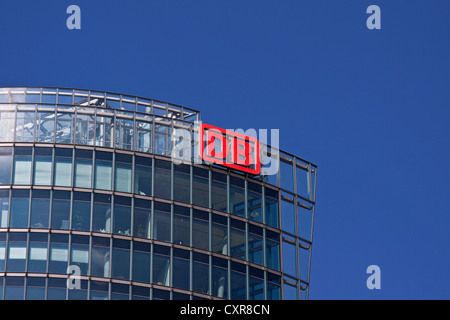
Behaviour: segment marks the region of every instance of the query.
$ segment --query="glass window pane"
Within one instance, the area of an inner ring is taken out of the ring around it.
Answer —
[[[173,196],[174,200],[179,202],[190,203],[190,166],[186,165],[178,164],[180,165],[174,165],[174,177]]]
[[[190,209],[186,207],[174,206],[173,223],[173,242],[177,244],[188,246],[190,245]]]
[[[94,116],[92,115],[78,114],[76,118],[76,139],[75,143],[77,144],[88,145],[93,145],[94,141],[94,134],[95,130],[94,125]]]
[[[28,226],[29,197],[29,190],[12,190],[11,210],[10,217],[10,228],[27,228]]]
[[[92,237],[92,242],[91,265],[91,276],[105,277],[109,277],[110,263],[110,238]]]
[[[297,167],[296,170],[296,176],[297,184],[296,182],[297,188],[297,194],[307,199],[312,199],[311,196],[312,196],[311,192],[310,177],[309,172],[301,168]]]
[[[297,265],[296,250],[295,246],[289,243],[285,242],[283,242],[283,272],[292,276],[297,277]]]
[[[249,233],[248,234],[248,261],[261,265],[263,265],[263,254],[264,250],[263,249],[263,229],[254,225],[248,224]]]
[[[212,257],[212,264],[213,262],[212,271],[212,291],[213,289],[212,295],[216,296],[221,298],[228,299],[228,264],[227,260],[220,258],[216,257]]]
[[[134,206],[133,229],[133,236],[136,237],[150,239],[151,221],[151,201],[140,199],[134,199]]]
[[[98,146],[109,147],[113,147],[113,138],[112,140],[114,127],[113,124],[113,118],[108,116],[100,116],[97,112],[96,125],[96,145]]]
[[[23,300],[24,298],[24,292],[25,278],[23,277],[6,277],[5,282],[5,295],[4,299],[7,300]]]
[[[32,147],[15,147],[14,170],[14,179],[13,177],[14,184],[18,184],[29,185],[31,184],[32,157]]]
[[[55,186],[64,186],[68,187],[72,185],[72,149],[63,149],[55,148],[55,158],[54,181]]]
[[[171,128],[168,126],[160,124],[156,124],[155,129],[155,153],[157,154],[166,155],[170,156],[171,152]]]
[[[194,292],[206,294],[210,292],[209,287],[209,276],[210,272],[209,267],[209,256],[195,252],[193,254],[193,283],[192,287]]]
[[[268,272],[266,273],[267,277],[267,300],[280,300],[281,298],[281,277],[277,275]]]
[[[155,185],[154,192],[154,196],[159,198],[170,199],[171,197],[171,193],[170,189],[171,183],[171,162],[155,159],[155,168],[154,187]]]
[[[153,280],[152,282],[159,285],[170,286],[170,248],[154,245],[153,264],[153,270],[152,272],[153,276]]]
[[[69,291],[68,294],[69,300],[87,300],[88,294],[88,289],[87,291],[88,285],[88,281],[86,280],[80,280],[80,289],[72,290],[67,290]]]
[[[300,206],[298,206],[297,209],[298,219],[298,223],[299,237],[309,241],[312,241],[312,215],[313,211]]]
[[[114,205],[113,228],[113,232],[117,234],[125,235],[130,236],[131,234],[131,198],[115,196],[114,201]]]
[[[74,183],[75,187],[86,188],[91,188],[92,184],[91,182],[92,168],[92,151],[86,150],[77,149],[75,152],[75,162]]]
[[[246,291],[247,287],[246,266],[242,264],[232,261],[231,264],[231,299],[236,300],[247,300],[247,293]]]
[[[143,287],[139,286],[132,285],[132,300],[149,300],[150,298],[150,288]]]
[[[0,185],[9,185],[11,182],[11,177],[12,157],[12,148],[10,147],[0,147]]]
[[[248,182],[247,198],[247,202],[248,218],[258,222],[262,222],[263,221],[262,216],[262,186],[254,183]]]
[[[130,280],[130,241],[118,239],[113,239],[112,260],[112,267],[111,271],[112,273],[111,277],[117,279],[126,280]]]
[[[125,284],[113,283],[111,285],[111,300],[129,300],[129,285]]]
[[[51,180],[52,181],[51,177],[52,161],[52,148],[35,148],[34,176],[34,185],[52,185]]]
[[[131,193],[132,179],[132,156],[123,154],[116,154],[115,171],[115,190],[121,192]]]
[[[211,204],[213,209],[225,212],[227,211],[227,175],[212,171],[212,175],[211,196]]]
[[[9,191],[7,190],[0,190],[0,228],[7,228],[8,226],[8,221],[9,203]]]
[[[90,291],[90,300],[107,300],[108,298],[109,284],[108,282],[92,281],[91,280]]]
[[[134,193],[141,195],[151,196],[152,182],[152,159],[150,158],[135,156],[135,166],[134,189]]]
[[[5,270],[6,252],[6,233],[0,233],[0,272],[4,272]],[[0,282],[0,290],[2,289],[2,285]],[[1,294],[0,297],[1,299]]]
[[[279,228],[278,201],[278,192],[275,190],[269,188],[265,188],[265,223],[273,227],[278,228]]]
[[[74,192],[73,195],[74,203],[73,201],[72,218],[72,229],[75,230],[86,231],[90,231],[91,204],[91,194],[82,192]]]
[[[304,281],[309,282],[309,277],[310,257],[311,251],[309,245],[305,245],[308,249],[301,247],[299,249],[299,254],[300,274],[300,279]]]
[[[207,208],[209,207],[209,174],[208,170],[203,169],[195,167],[193,169],[193,186],[192,190],[193,204],[199,206]],[[223,209],[223,204],[221,208]]]
[[[293,180],[294,178],[293,173],[293,169],[292,164],[289,164],[283,161],[280,161],[280,178],[281,188],[291,192],[294,192],[294,184]]]
[[[94,186],[96,189],[111,190],[112,188],[112,153],[106,152],[96,151],[95,156],[96,157],[95,164],[95,171]]]
[[[44,278],[39,278],[29,277],[27,278],[26,299],[29,300],[45,300],[45,287],[46,279]]]
[[[36,130],[36,142],[52,143],[54,142],[55,128],[55,112],[42,112],[42,111],[37,113]]]
[[[148,152],[148,153],[152,152],[152,123],[149,122],[137,121],[136,126],[137,131],[136,142],[136,150],[142,152]]]
[[[74,135],[75,129],[74,131],[75,119],[74,114],[68,113],[57,113],[56,118],[56,124],[55,143],[71,144],[75,143],[74,142]]]
[[[70,192],[66,191],[53,191],[52,215],[52,229],[61,229],[68,230],[70,226],[69,224],[70,220],[70,202],[71,196]]]
[[[245,223],[231,218],[230,241],[230,252],[231,256],[245,260],[246,258],[246,248],[245,233],[246,235],[245,228]]]
[[[93,216],[92,225],[92,229],[93,231],[109,233],[111,232],[111,196],[103,194],[94,194]]]
[[[69,250],[68,245],[68,235],[64,234],[51,234],[50,239],[50,252],[49,269],[49,273],[53,273],[66,274],[68,265],[68,254]]]
[[[193,214],[193,221],[192,232],[193,244],[192,242],[193,247],[205,250],[209,250],[209,214],[210,213],[194,209]]]
[[[33,190],[32,195],[30,226],[32,228],[49,228],[49,221],[50,199],[50,190]]]
[[[27,245],[27,233],[10,233],[9,236],[8,259],[7,262],[7,272],[25,272],[26,267]]]
[[[285,231],[290,233],[294,235],[296,234],[295,211],[295,208],[293,203],[286,201],[283,200],[281,203],[281,209],[282,225],[282,229]]]
[[[298,299],[297,294],[297,288],[293,286],[286,284],[285,283],[283,287],[284,289],[284,300],[296,300]]]
[[[234,177],[230,177],[230,212],[233,214],[240,216],[245,216],[245,191],[244,187],[245,181],[242,179],[236,178]]]
[[[0,132],[2,133],[0,136],[0,142],[10,142],[14,141],[15,118],[15,112],[11,112],[3,111],[1,112],[0,113]],[[1,109],[3,107],[1,106],[0,106]]]
[[[89,237],[87,236],[76,235],[72,235],[71,256],[71,260],[70,265],[76,266],[80,268],[80,275],[88,275],[89,259]]]
[[[227,218],[216,214],[213,214],[212,218],[211,245],[212,246],[211,250],[214,252],[223,254],[228,256],[228,235]]]
[[[173,268],[173,287],[174,287],[186,290],[190,290],[190,255],[189,251],[182,250],[178,249],[174,249]]]
[[[148,243],[139,242],[135,241],[133,244],[133,261],[132,280],[140,282],[149,283],[150,281],[150,244]]]
[[[50,278],[48,278],[47,299],[48,300],[66,300],[66,288],[67,286],[66,279]]]
[[[117,117],[116,120],[116,142],[115,147],[119,149],[133,150],[133,120],[124,119]]]
[[[153,239],[161,241],[171,242],[171,214],[170,205],[165,203],[155,202],[154,205],[154,211],[153,234]]]
[[[16,136],[15,141],[20,142],[34,142],[35,118],[35,111],[17,111],[16,130]]]
[[[266,266],[269,268],[280,271],[280,236],[278,233],[268,230],[266,230]]]

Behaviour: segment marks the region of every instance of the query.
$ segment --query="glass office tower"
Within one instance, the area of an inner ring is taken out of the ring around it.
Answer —
[[[266,146],[263,157],[277,157],[278,174],[255,176],[227,168],[195,161],[196,153],[192,153],[192,163],[176,164],[171,159],[173,129],[182,128],[192,133],[192,150],[196,148],[196,122],[200,120],[200,113],[192,109],[156,100],[97,91],[51,88],[0,88],[0,299],[216,299],[307,299],[308,295],[317,170],[316,166],[293,155]]]

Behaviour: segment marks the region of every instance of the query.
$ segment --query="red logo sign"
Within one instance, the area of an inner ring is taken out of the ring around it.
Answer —
[[[259,143],[255,138],[224,129],[205,124],[200,124],[199,135],[200,147],[199,149],[201,158],[205,161],[221,165],[256,175],[260,173],[260,166]]]

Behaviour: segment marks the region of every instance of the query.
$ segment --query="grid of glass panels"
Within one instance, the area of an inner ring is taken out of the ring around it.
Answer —
[[[216,166],[188,165],[175,165],[170,160],[171,134],[176,127],[186,128],[193,134],[194,151],[196,133],[192,122],[199,120],[199,113],[193,110],[156,101],[128,96],[71,89],[41,88],[0,88],[0,189],[15,185],[24,190],[0,190],[0,228],[26,228],[88,231],[150,239],[209,251],[273,269],[283,271],[280,294],[265,292],[265,298],[305,299],[308,295],[317,170],[316,166],[299,158],[268,146],[262,149],[262,165],[276,163],[276,173],[268,175],[250,176]],[[211,286],[225,285],[220,287],[225,298],[238,298],[228,285],[232,279],[244,279],[242,267],[230,264],[227,276]],[[178,269],[185,270],[187,257],[179,252],[175,260]],[[220,264],[211,269],[211,274],[220,273],[224,266]],[[259,282],[246,273],[246,285]],[[201,269],[208,265],[204,261],[192,264]],[[197,283],[192,276],[188,284],[196,287]],[[72,144],[92,146],[74,149]],[[48,190],[51,185],[65,190]],[[113,152],[112,148],[130,152]],[[266,278],[264,283],[266,287],[271,285]],[[149,219],[148,203],[152,205]]]

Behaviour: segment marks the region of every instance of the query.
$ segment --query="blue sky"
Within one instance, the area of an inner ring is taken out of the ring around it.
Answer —
[[[225,128],[280,128],[280,148],[319,165],[311,280],[310,299],[450,299],[450,271],[450,168],[449,163],[450,129],[449,76],[450,72],[449,1],[363,0],[331,1],[269,0],[48,1],[5,1],[0,2],[2,39],[0,54],[0,86],[53,86],[82,88],[118,92],[164,100],[201,110],[203,121]],[[66,8],[73,3],[81,7],[81,30],[68,30]],[[381,290],[368,290],[366,268],[373,263],[381,267]],[[366,8],[373,3],[381,8],[381,30],[368,30]]]

